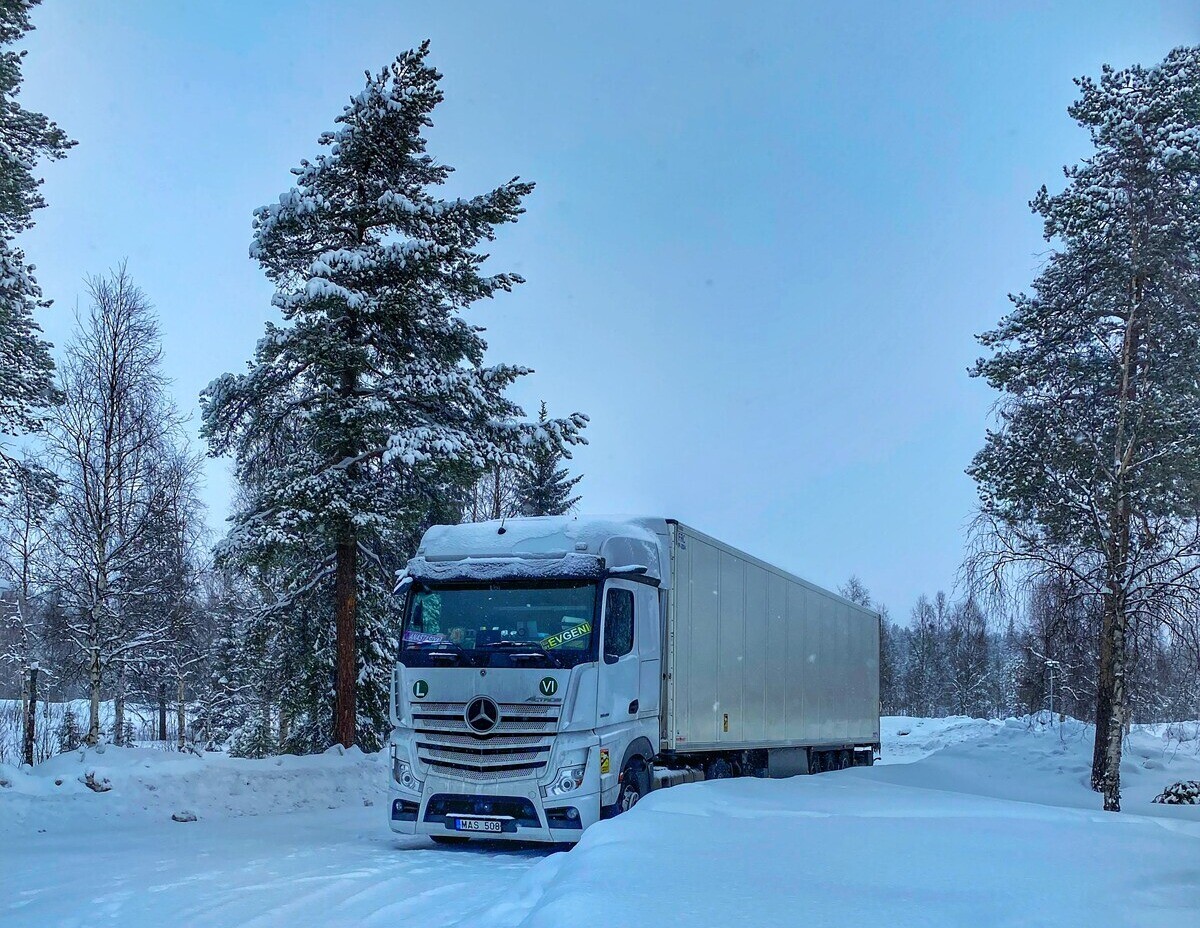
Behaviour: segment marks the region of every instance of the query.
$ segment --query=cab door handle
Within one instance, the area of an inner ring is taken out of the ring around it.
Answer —
[[[629,704],[628,711],[629,714],[636,714],[639,709],[639,700],[635,699]]]

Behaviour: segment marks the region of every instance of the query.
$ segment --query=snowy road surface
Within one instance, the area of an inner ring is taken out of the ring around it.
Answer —
[[[1124,772],[1127,815],[1104,815],[1086,784],[1090,732],[1075,723],[1047,730],[1022,722],[885,719],[885,749],[893,764],[783,781],[733,780],[679,787],[649,796],[634,812],[590,830],[571,853],[502,845],[441,849],[423,839],[394,837],[385,829],[382,763],[361,753],[245,762],[110,748],[102,755],[65,755],[26,773],[0,767],[0,895],[0,926],[21,926],[306,926],[393,925],[558,928],[602,925],[765,926],[871,924],[894,926],[1189,926],[1200,922],[1200,808],[1151,805],[1148,799],[1171,780],[1200,778],[1197,743],[1162,737],[1162,730],[1134,731]],[[113,784],[97,795],[77,781],[86,771]],[[171,812],[194,810],[196,822],[173,823]]]
[[[380,806],[308,812],[142,828],[103,827],[33,836],[23,848],[6,845],[0,853],[6,899],[0,909],[0,926],[50,928],[141,928],[231,928],[235,926],[418,926],[430,928],[458,923],[500,896],[516,877],[545,855],[545,849],[439,849],[424,839],[394,838],[384,826]]]

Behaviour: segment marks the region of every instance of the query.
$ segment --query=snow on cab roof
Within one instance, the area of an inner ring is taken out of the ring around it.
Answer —
[[[425,533],[416,556],[408,564],[407,575],[427,579],[499,579],[503,577],[533,577],[596,576],[603,570],[617,572],[645,567],[645,575],[664,582],[669,579],[668,522],[661,517],[569,515],[514,518],[467,524],[433,526]]]

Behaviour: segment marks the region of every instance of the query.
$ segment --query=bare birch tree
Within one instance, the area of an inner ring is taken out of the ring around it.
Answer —
[[[62,502],[51,536],[54,545],[55,585],[71,618],[66,629],[84,673],[91,702],[86,742],[94,745],[99,738],[102,689],[114,685],[118,739],[127,675],[150,649],[169,640],[168,617],[150,614],[142,606],[159,581],[147,563],[151,554],[145,542],[171,500],[163,478],[163,464],[180,438],[180,420],[167,401],[158,328],[150,304],[122,264],[112,275],[90,279],[91,308],[79,319],[74,339],[66,348],[60,379],[64,402],[57,408],[46,438],[62,484]]]

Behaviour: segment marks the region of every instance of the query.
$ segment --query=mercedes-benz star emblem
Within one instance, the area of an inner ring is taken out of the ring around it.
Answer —
[[[475,733],[482,734],[492,731],[500,721],[500,708],[494,700],[486,696],[477,696],[468,703],[464,712],[464,719],[468,727]]]

